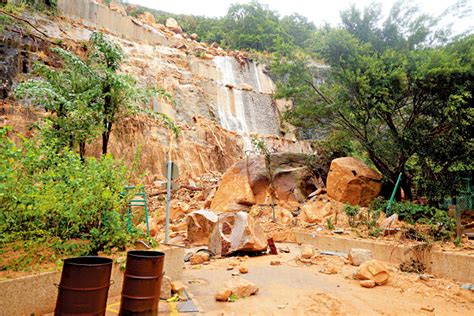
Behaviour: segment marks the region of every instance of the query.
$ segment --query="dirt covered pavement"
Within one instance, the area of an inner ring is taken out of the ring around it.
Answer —
[[[207,264],[191,265],[187,263],[182,280],[200,308],[201,312],[207,315],[407,315],[417,314],[422,315],[470,315],[474,310],[474,294],[470,291],[461,289],[459,284],[447,280],[434,278],[430,276],[404,273],[395,266],[387,264],[390,277],[387,284],[370,288],[361,287],[358,280],[354,280],[353,275],[359,268],[349,264],[346,259],[342,257],[317,254],[311,263],[306,264],[294,259],[300,256],[300,246],[293,244],[277,244],[278,247],[288,248],[291,252],[255,257],[232,257],[213,259]],[[215,298],[216,292],[228,281],[240,278],[253,282],[259,289],[258,293],[248,297],[240,298],[233,302],[218,302]],[[243,274],[239,273],[240,266],[248,269],[248,273]],[[277,260],[281,263],[275,265]]]

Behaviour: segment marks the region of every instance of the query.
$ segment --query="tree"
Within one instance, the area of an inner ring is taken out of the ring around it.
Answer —
[[[54,139],[58,150],[67,146],[73,149],[78,147],[80,156],[84,160],[85,144],[96,138],[101,131],[100,122],[102,118],[100,110],[100,80],[96,73],[83,61],[77,56],[60,48],[52,48],[51,51],[58,55],[63,65],[59,70],[40,63],[34,65],[34,75],[39,77],[20,84],[15,91],[16,97],[29,99],[33,105],[42,107],[51,114],[46,119],[48,123],[45,132],[50,139]]]
[[[223,25],[226,35],[224,39],[227,45],[233,48],[240,49],[253,49],[261,51],[274,51],[277,47],[289,42],[288,34],[286,35],[279,21],[279,17],[276,12],[272,11],[265,6],[255,1],[245,4],[235,4],[231,5],[226,16],[224,18]]]
[[[55,48],[51,50],[59,56],[63,64],[61,68],[57,69],[39,63],[35,64],[35,69],[34,73],[38,78],[31,79],[19,85],[16,91],[17,98],[29,98],[34,105],[43,107],[52,114],[46,119],[51,122],[52,131],[47,131],[48,135],[57,139],[58,150],[68,146],[72,148],[78,147],[81,158],[84,158],[86,143],[91,142],[100,134],[102,135],[102,153],[106,155],[113,125],[121,115],[144,113],[162,121],[177,134],[178,130],[172,121],[164,113],[156,113],[138,106],[153,96],[158,96],[174,102],[171,96],[164,89],[138,87],[134,78],[126,74],[119,73],[121,63],[124,59],[124,55],[119,45],[105,38],[101,32],[93,32],[90,38],[88,54],[84,60],[77,56],[60,48]]]
[[[465,159],[465,154],[472,153],[472,133],[465,127],[473,125],[472,100],[473,58],[472,45],[473,35],[455,40],[451,45],[432,46],[434,34],[428,30],[421,35],[411,36],[426,26],[416,23],[410,32],[403,32],[393,24],[393,15],[386,22],[381,30],[373,22],[373,15],[369,14],[370,18],[361,18],[356,14],[350,19],[343,13],[345,29],[322,29],[320,46],[315,49],[330,67],[322,83],[321,77],[317,78],[308,61],[303,59],[295,60],[284,64],[278,63],[275,68],[282,79],[278,85],[278,95],[293,98],[295,108],[287,114],[287,118],[296,125],[304,127],[314,127],[323,126],[344,131],[360,143],[377,169],[394,184],[399,173],[405,173],[401,185],[406,195],[410,196],[410,177],[406,171],[407,161],[413,157],[437,161],[446,170]],[[413,20],[430,20],[419,17],[412,11]],[[383,36],[389,28],[392,32],[390,37]]]

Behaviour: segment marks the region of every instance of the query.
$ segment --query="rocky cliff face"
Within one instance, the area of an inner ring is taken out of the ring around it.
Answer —
[[[2,79],[10,85],[4,89],[4,96],[19,78],[18,73],[27,72],[22,65],[33,60],[42,60],[51,63],[47,47],[54,43],[59,43],[79,54],[83,53],[81,43],[88,40],[92,31],[100,30],[122,46],[127,56],[127,60],[122,69],[135,77],[142,85],[162,87],[173,95],[176,103],[172,104],[157,99],[147,106],[166,114],[176,121],[182,130],[181,136],[171,142],[172,157],[178,164],[183,175],[193,177],[205,172],[222,172],[244,156],[244,151],[251,149],[251,137],[257,135],[266,139],[269,148],[277,151],[311,152],[310,144],[282,137],[280,130],[279,109],[287,104],[283,101],[273,102],[274,84],[265,72],[264,66],[251,60],[242,52],[226,52],[215,44],[211,45],[195,41],[195,36],[189,36],[176,27],[167,27],[154,22],[150,15],[138,20],[125,15],[125,11],[116,7],[109,8],[88,0],[70,1],[58,0],[60,17],[50,17],[29,13],[24,14],[41,32],[48,35],[40,49],[33,45],[27,45],[28,40],[35,42],[44,35],[30,35],[25,39],[13,37],[8,41],[3,40],[0,50],[9,52],[11,61],[3,63],[10,66]],[[161,176],[161,166],[166,159],[170,144],[170,136],[167,130],[144,118],[125,118],[114,127],[110,152],[131,162],[134,152],[141,148],[140,170],[149,172],[150,179]],[[6,118],[6,124],[20,121],[15,117],[15,112]],[[92,145],[87,148],[89,154],[98,154],[98,146]]]

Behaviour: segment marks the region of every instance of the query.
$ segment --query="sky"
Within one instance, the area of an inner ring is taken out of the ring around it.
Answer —
[[[368,5],[374,0],[259,0],[260,3],[269,5],[269,8],[277,12],[281,15],[288,15],[295,12],[307,17],[317,25],[321,25],[327,22],[333,25],[337,25],[340,21],[339,16],[340,11],[349,7],[351,3],[355,3],[359,7],[363,7]],[[177,14],[186,14],[201,15],[211,17],[220,17],[225,15],[230,5],[234,3],[246,3],[250,0],[128,0],[129,3],[139,4],[144,6]],[[418,3],[422,11],[436,16],[441,14],[444,10],[459,0],[413,0],[412,2]],[[453,29],[456,33],[474,29],[474,0],[464,0],[471,9],[470,17],[460,20],[453,17],[447,18],[445,22],[449,22],[453,23]],[[383,9],[384,15],[388,13],[395,0],[377,0],[383,4]]]

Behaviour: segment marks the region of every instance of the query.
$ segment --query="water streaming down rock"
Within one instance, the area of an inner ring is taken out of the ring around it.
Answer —
[[[234,58],[218,56],[214,58],[214,64],[220,73],[220,78],[217,83],[217,110],[220,123],[224,128],[235,131],[242,136],[244,144],[244,150],[252,150],[250,133],[267,134],[273,134],[275,135],[279,133],[279,126],[278,115],[272,101],[271,88],[264,92],[262,88],[261,77],[260,71],[254,61],[244,65],[240,65]],[[242,89],[243,85],[252,87],[251,91]]]

